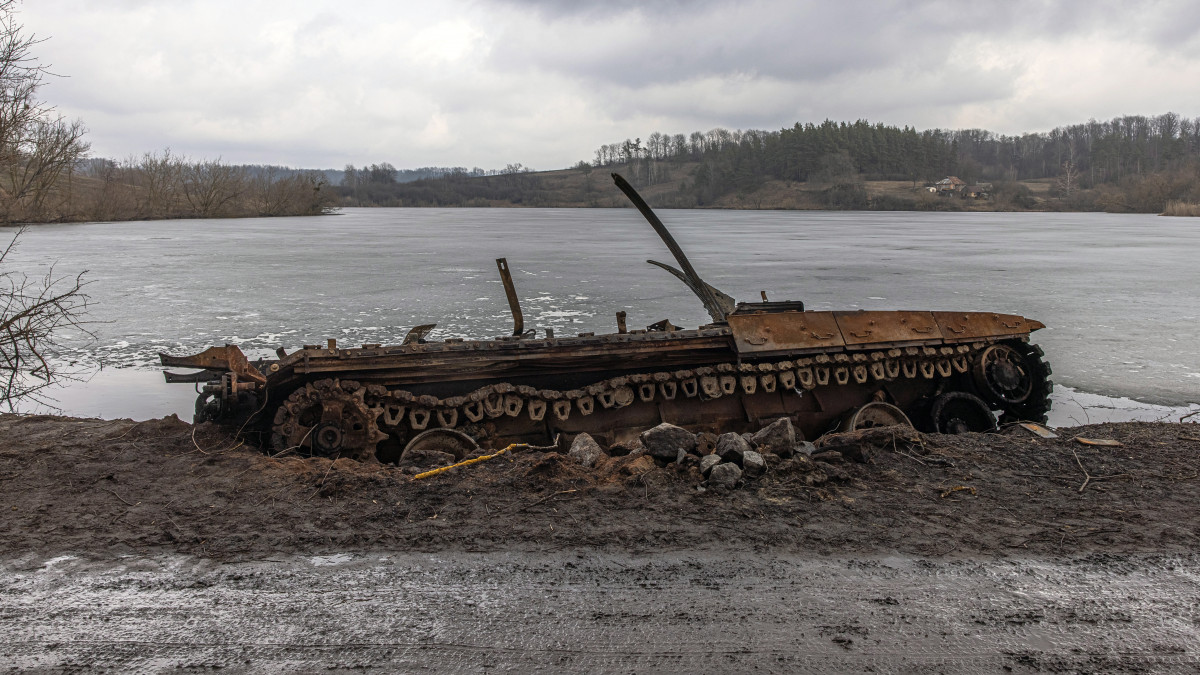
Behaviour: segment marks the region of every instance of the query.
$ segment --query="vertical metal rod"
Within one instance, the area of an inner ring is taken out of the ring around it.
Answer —
[[[520,336],[524,334],[523,316],[507,261],[504,257],[496,260],[514,322],[514,327],[513,336]]]

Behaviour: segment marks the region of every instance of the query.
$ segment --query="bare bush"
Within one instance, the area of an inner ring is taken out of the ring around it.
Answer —
[[[29,400],[44,404],[48,401],[42,395],[45,388],[63,379],[70,379],[77,374],[65,370],[59,352],[62,340],[73,332],[82,337],[91,337],[83,319],[88,306],[88,297],[83,291],[85,285],[84,274],[56,276],[52,266],[43,276],[32,278],[21,272],[8,269],[9,258],[23,230],[19,230],[0,254],[0,403],[12,411],[18,402]]]

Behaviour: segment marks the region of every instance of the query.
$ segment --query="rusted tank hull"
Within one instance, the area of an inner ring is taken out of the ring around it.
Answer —
[[[234,356],[217,415],[261,432],[277,452],[296,447],[308,453],[395,461],[411,438],[432,428],[458,429],[485,446],[521,442],[545,445],[557,437],[587,432],[607,443],[622,441],[664,420],[697,431],[748,431],[779,417],[787,417],[809,438],[830,430],[857,408],[877,400],[895,405],[925,429],[938,430],[948,422],[933,417],[937,403],[949,393],[970,397],[1006,419],[1043,420],[1048,406],[1049,370],[1027,339],[1041,324],[1015,315],[933,312],[810,312],[792,303],[742,303],[725,324],[693,330],[649,331],[569,338],[431,342],[389,346],[307,348],[257,366],[264,382],[232,370],[243,362]],[[220,368],[210,352],[194,357],[164,357],[169,365]],[[219,397],[211,391],[205,400],[210,406]]]

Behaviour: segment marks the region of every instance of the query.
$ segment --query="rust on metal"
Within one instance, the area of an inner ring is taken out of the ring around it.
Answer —
[[[524,333],[524,321],[518,298],[507,260],[504,258],[497,258],[496,262],[502,281],[511,313],[512,313],[514,325],[513,336],[522,336]]]
[[[821,350],[844,347],[845,343],[833,312],[805,312],[801,306],[789,308],[786,303],[774,303],[757,306],[743,302],[727,319],[734,339],[736,351],[741,354],[759,354],[763,355],[785,353],[792,351]]]
[[[833,312],[846,345],[889,344],[902,344],[939,342],[942,336],[930,312],[904,311],[875,312],[871,311],[849,312]]]
[[[949,312],[940,311],[931,313],[945,339],[950,342],[975,339],[992,336],[1015,336],[1022,335],[1046,327],[1040,322],[1015,315],[980,312]]]
[[[226,345],[221,347],[211,347],[196,355],[178,357],[160,353],[160,361],[163,366],[170,367],[196,368],[212,371],[225,371],[233,373],[244,379],[264,384],[268,381],[265,376],[251,365],[242,351],[236,345]],[[175,382],[185,382],[194,380],[176,379]]]

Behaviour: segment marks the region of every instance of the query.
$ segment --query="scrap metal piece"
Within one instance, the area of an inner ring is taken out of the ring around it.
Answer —
[[[1091,446],[1114,447],[1120,447],[1124,445],[1121,442],[1114,439],[1095,439],[1080,437],[1075,437],[1074,440],[1082,444]]]
[[[506,258],[497,258],[496,262],[502,281],[511,313],[512,313],[514,323],[513,336],[523,336],[524,332],[523,316],[516,290]]]
[[[625,194],[651,225],[666,245],[680,266],[682,272],[662,263],[648,261],[671,272],[681,279],[697,296],[715,323],[723,323],[727,314],[733,310],[734,302],[732,298],[704,282],[697,273],[675,240],[662,222],[637,192],[620,174],[612,173],[612,178],[619,189]]]
[[[159,354],[161,365],[168,367],[178,367],[230,372],[236,374],[238,378],[260,384],[266,384],[266,377],[249,363],[248,359],[237,346],[228,344],[222,347],[211,347],[196,355],[177,357],[162,353]],[[179,381],[192,381],[190,380],[175,380]]]
[[[424,338],[435,328],[437,324],[426,324],[413,327],[406,335],[402,342],[402,345],[410,345],[424,342]]]
[[[1060,436],[1047,428],[1039,424],[1031,423],[1020,423],[1019,426],[1031,432],[1040,437],[1048,439],[1058,438]]]

